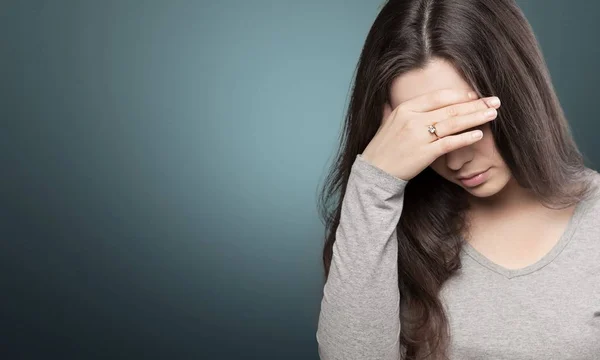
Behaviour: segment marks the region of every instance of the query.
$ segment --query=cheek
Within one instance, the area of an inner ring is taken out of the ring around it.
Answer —
[[[480,128],[483,132],[483,138],[479,141],[473,144],[472,146],[478,149],[482,153],[489,155],[493,154],[495,151],[495,143],[491,129],[490,125],[491,124],[487,123]]]
[[[489,159],[496,159],[499,155],[491,132],[484,132],[484,137],[478,142],[472,145],[472,146],[476,151],[479,154]]]

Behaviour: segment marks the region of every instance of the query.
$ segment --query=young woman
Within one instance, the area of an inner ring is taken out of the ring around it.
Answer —
[[[556,95],[532,29],[513,0],[390,0],[385,4],[369,32],[360,57],[340,149],[319,202],[327,229],[324,250],[325,282],[316,338],[322,360],[387,359],[517,360],[522,359],[600,359],[600,174],[584,165]]]

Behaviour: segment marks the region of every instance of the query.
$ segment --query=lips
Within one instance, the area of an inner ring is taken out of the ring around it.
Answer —
[[[485,171],[478,172],[468,176],[462,176],[457,179],[461,180],[465,180],[470,179],[480,174],[481,174],[487,170],[483,170]]]
[[[485,182],[489,177],[489,169],[487,169],[487,170],[481,173],[480,173],[468,178],[461,178],[460,181],[464,186],[470,187],[474,187],[479,185]]]

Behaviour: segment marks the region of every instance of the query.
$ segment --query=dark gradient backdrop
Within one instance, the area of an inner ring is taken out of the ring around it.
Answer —
[[[321,249],[323,229],[316,212],[316,194],[335,148],[356,60],[381,1],[242,1],[64,1],[1,1],[0,6],[0,130],[1,188],[0,238],[1,322],[0,351],[3,359],[92,358],[317,359],[315,334],[322,289]],[[588,0],[520,1],[539,38],[556,87],[588,165],[595,168],[600,154],[595,145],[600,127],[597,112],[599,3]]]

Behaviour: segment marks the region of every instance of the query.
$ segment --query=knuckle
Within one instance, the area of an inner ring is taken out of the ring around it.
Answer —
[[[471,131],[463,134],[462,135],[460,139],[461,147],[466,146],[468,146],[475,142],[476,138],[475,140],[473,136],[474,134],[475,133]]]
[[[472,102],[466,105],[465,106],[465,114],[467,114],[477,112],[484,108],[488,108],[487,107],[484,102],[479,101],[475,101],[477,102]]]
[[[459,113],[457,106],[448,106],[445,111],[446,115],[446,116],[450,117],[454,117],[458,115]]]

